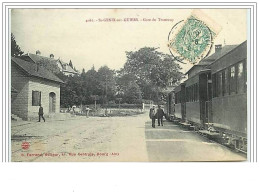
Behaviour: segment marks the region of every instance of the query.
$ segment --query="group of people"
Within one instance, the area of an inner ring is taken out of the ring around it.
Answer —
[[[154,106],[150,109],[149,116],[151,120],[152,118],[152,127],[155,128],[155,120],[158,119],[158,126],[160,126],[160,123],[163,127],[163,118],[165,115],[164,111],[163,110],[159,104],[157,111],[155,108],[155,105],[152,105]],[[40,104],[39,110],[38,115],[39,113],[39,119],[38,121],[39,123],[42,117],[45,123],[45,119],[43,115],[44,115],[43,108]],[[86,112],[86,117],[88,117],[89,112],[91,109],[90,110],[88,106],[87,105]]]
[[[155,128],[155,120],[158,119],[158,126],[160,126],[160,123],[163,127],[163,118],[165,115],[164,111],[163,110],[159,104],[157,111],[155,108],[155,105],[152,105],[154,106],[150,109],[149,116],[152,121],[152,127]]]

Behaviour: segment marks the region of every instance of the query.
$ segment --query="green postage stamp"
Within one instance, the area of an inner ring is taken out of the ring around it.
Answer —
[[[208,23],[213,23],[211,22],[206,22],[199,19],[198,15],[192,14],[186,21],[182,21],[175,25],[172,29],[169,34],[169,47],[170,51],[178,61],[185,63],[197,64],[199,61],[208,55],[211,49],[213,44],[213,40],[217,34],[220,28],[212,29]]]

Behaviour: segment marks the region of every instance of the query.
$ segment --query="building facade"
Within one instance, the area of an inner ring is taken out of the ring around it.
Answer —
[[[11,105],[11,113],[25,120],[34,120],[38,118],[38,112],[40,104],[44,109],[44,115],[47,116],[53,115],[60,112],[60,85],[64,82],[52,73],[42,67],[37,66],[35,63],[31,63],[18,58],[13,57],[11,61],[11,82],[12,88],[15,88],[16,92],[12,94]]]

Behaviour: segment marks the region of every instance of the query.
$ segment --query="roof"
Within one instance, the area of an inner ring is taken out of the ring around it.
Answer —
[[[47,60],[52,64],[57,64],[55,63],[59,60],[56,59],[43,56],[42,56],[35,54],[27,53],[29,54],[22,55],[21,58],[28,57],[35,63],[36,63],[42,60],[43,59]]]
[[[35,63],[36,63],[42,60],[42,59],[47,60],[51,63],[49,64],[56,65],[58,61],[61,63],[62,67],[62,71],[71,73],[78,74],[78,72],[76,72],[73,68],[68,65],[69,64],[64,62],[60,59],[56,59],[43,56],[35,54],[27,53],[29,54],[26,54],[20,57],[25,60],[26,60],[27,56],[28,57]],[[64,65],[66,65],[66,68],[64,68]]]
[[[192,66],[185,74],[187,74],[196,66],[204,66],[212,64],[212,63],[225,55],[231,51],[239,45],[227,45],[223,47],[220,51],[216,52],[200,61],[197,65]]]
[[[62,65],[63,70],[61,71],[66,72],[77,74],[79,73],[75,71],[69,64],[65,63],[64,62],[60,60],[60,61]],[[65,66],[67,67],[64,67]]]
[[[37,64],[26,61],[19,58],[13,57],[11,58],[12,62],[13,62],[22,69],[28,74],[31,76],[33,76],[49,80],[60,83],[65,83],[60,79],[56,76],[56,75],[49,71],[47,69],[37,65]],[[38,68],[38,72],[37,70]]]
[[[239,45],[227,45],[223,47],[222,48],[220,51],[216,52],[210,56],[204,59],[208,60],[212,60],[214,61],[222,57],[228,53],[236,47]]]

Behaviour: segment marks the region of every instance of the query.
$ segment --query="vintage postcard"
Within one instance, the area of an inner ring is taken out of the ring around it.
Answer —
[[[144,162],[215,161],[247,161],[248,136],[247,107],[247,85],[249,72],[248,47],[249,42],[248,9],[141,9],[107,9],[42,9],[30,9],[12,8],[10,14],[10,40],[11,48],[9,56],[10,60],[11,84],[10,88],[11,98],[11,130],[10,134],[11,144],[11,162],[18,162]]]

